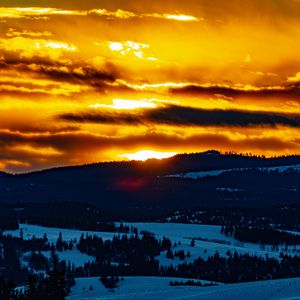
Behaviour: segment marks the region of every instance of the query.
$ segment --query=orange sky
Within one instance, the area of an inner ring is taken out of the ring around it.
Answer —
[[[157,151],[166,153],[193,152],[213,149],[270,155],[300,154],[300,55],[300,0],[234,0],[142,1],[133,0],[75,1],[27,1],[15,0],[9,1],[0,1],[0,171],[21,172],[57,166],[123,159],[128,154],[146,150],[147,154]]]

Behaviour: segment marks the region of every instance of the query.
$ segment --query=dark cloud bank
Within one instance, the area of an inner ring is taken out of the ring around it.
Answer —
[[[134,125],[139,124],[161,124],[179,126],[232,126],[237,127],[260,126],[268,126],[275,127],[278,125],[300,128],[300,115],[296,114],[288,114],[261,112],[244,111],[234,110],[218,110],[220,109],[211,110],[196,108],[172,105],[156,109],[146,110],[137,113],[119,112],[114,112],[103,110],[93,110],[82,112],[68,113],[64,113],[56,117],[61,120],[78,123],[120,124]]]

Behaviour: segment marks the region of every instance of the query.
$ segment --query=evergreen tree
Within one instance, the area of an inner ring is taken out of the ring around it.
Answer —
[[[56,243],[56,247],[57,251],[61,252],[62,250],[63,252],[63,243],[62,234],[60,231],[59,236]]]

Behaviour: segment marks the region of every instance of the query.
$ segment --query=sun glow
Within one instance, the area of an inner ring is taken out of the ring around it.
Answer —
[[[111,51],[116,51],[120,53],[123,56],[131,54],[131,55],[136,56],[136,57],[141,59],[144,56],[143,49],[145,49],[149,48],[149,45],[143,43],[139,43],[130,41],[125,41],[127,42],[108,42],[108,46]]]
[[[167,19],[179,21],[191,22],[192,21],[198,21],[198,18],[194,17],[195,16],[185,15],[178,15],[166,14],[165,17]]]
[[[145,161],[149,159],[162,159],[171,157],[176,155],[178,153],[174,152],[161,152],[150,150],[142,150],[134,153],[126,154],[119,155],[130,160],[132,160]]]
[[[128,110],[132,109],[147,108],[155,108],[157,105],[151,100],[144,99],[140,100],[135,100],[117,99],[113,99],[112,102],[113,103],[112,105],[100,104],[93,104],[88,107],[93,108],[99,108],[103,107],[104,108],[123,109]]]

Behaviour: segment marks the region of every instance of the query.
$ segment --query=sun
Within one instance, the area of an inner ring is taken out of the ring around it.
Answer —
[[[176,155],[178,153],[174,152],[162,152],[150,150],[143,150],[133,153],[119,155],[122,157],[130,160],[147,161],[145,160],[152,159],[162,159],[171,157]]]

